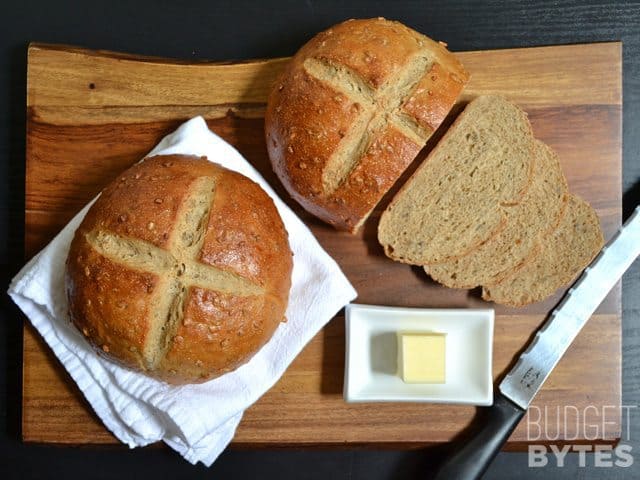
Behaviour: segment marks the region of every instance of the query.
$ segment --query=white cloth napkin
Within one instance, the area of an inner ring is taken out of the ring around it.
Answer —
[[[96,355],[83,337],[69,321],[63,283],[66,256],[75,231],[88,209],[88,205],[40,252],[15,276],[8,292],[43,337],[70,374],[105,425],[120,440],[132,448],[162,440],[192,463],[200,462],[210,466],[231,440],[244,411],[274,384],[305,345],[343,306],[356,297],[356,292],[333,259],[323,250],[310,231],[278,197],[257,171],[230,145],[209,130],[203,118],[197,117],[183,124],[173,133],[164,138],[150,154],[183,154],[206,155],[208,159],[243,174],[258,183],[272,197],[287,229],[294,260],[289,304],[286,313],[288,322],[280,325],[273,337],[247,364],[221,377],[200,385],[171,386],[119,366]]]

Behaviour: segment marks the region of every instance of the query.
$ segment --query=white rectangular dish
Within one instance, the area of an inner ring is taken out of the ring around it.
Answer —
[[[346,347],[344,397],[346,402],[422,402],[456,404],[467,404],[484,406],[491,405],[493,401],[492,355],[494,313],[493,309],[433,309],[390,307],[350,304],[346,308]],[[442,384],[406,384],[398,374],[397,363],[397,332],[434,333],[446,333],[446,382]]]

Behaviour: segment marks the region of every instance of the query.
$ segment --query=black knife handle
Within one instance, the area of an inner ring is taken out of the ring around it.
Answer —
[[[479,479],[483,474],[524,415],[526,411],[514,404],[503,395],[497,391],[493,406],[485,408],[483,412],[484,416],[478,419],[477,429],[471,432],[465,443],[443,462],[434,479],[441,480],[459,479],[470,480]]]

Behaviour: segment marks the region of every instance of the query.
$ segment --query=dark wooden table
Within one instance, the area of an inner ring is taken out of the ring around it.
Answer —
[[[25,75],[27,42],[33,40],[176,58],[221,60],[283,56],[289,55],[316,32],[349,17],[385,16],[401,21],[433,37],[446,39],[453,51],[620,40],[623,44],[624,149],[623,204],[625,219],[640,198],[640,4],[603,2],[603,6],[566,1],[562,7],[553,2],[455,2],[446,3],[341,1],[323,2],[251,1],[217,2],[191,1],[189,7],[178,2],[67,2],[23,1],[3,5],[0,17],[4,20],[0,35],[0,169],[0,231],[5,232],[0,243],[1,272],[4,286],[21,265],[23,257]],[[123,447],[73,449],[20,443],[19,436],[21,316],[5,297],[0,315],[0,409],[0,470],[5,478],[62,477],[118,478],[148,475],[187,478],[210,475],[220,478],[428,478],[447,448],[416,452],[392,451],[267,451],[233,450],[225,452],[211,470],[190,466],[167,448],[128,451]],[[623,442],[631,445],[638,460],[630,468],[593,468],[593,457],[586,456],[587,467],[580,467],[577,454],[566,458],[564,468],[557,468],[552,460],[546,468],[527,468],[527,454],[501,453],[486,478],[638,478],[640,474],[640,411],[630,409],[631,430],[623,430]],[[637,262],[623,280],[623,405],[640,405],[640,294],[640,266]]]

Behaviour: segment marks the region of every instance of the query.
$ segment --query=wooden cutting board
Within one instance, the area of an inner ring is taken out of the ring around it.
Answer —
[[[385,258],[375,236],[380,207],[357,236],[339,233],[315,220],[289,199],[270,169],[263,138],[263,115],[268,91],[288,59],[261,60],[238,63],[190,63],[57,46],[32,44],[28,55],[26,181],[26,253],[29,258],[45,245],[70,218],[120,172],[138,160],[164,136],[190,117],[203,114],[211,129],[233,144],[263,175],[312,230],[326,250],[336,259],[359,293],[358,303],[419,307],[487,307],[476,291],[450,290],[436,285],[419,269],[393,262]],[[472,76],[461,102],[479,94],[502,93],[522,106],[529,114],[536,135],[557,150],[572,191],[584,197],[597,209],[607,240],[621,223],[621,43],[594,44],[460,53],[460,57]],[[473,420],[474,407],[413,404],[346,404],[342,399],[344,359],[344,321],[339,314],[314,338],[293,363],[279,382],[247,411],[234,439],[235,445],[254,446],[352,445],[413,447],[449,441]],[[512,436],[506,448],[519,449],[534,441],[539,427],[547,439],[575,443],[609,443],[620,437],[621,365],[621,305],[619,284],[585,327],[536,398],[528,435],[526,418]],[[116,443],[47,347],[30,326],[24,331],[23,401],[23,438],[27,441],[69,443]],[[494,376],[500,379],[560,297],[560,293],[547,301],[522,309],[496,308]]]

